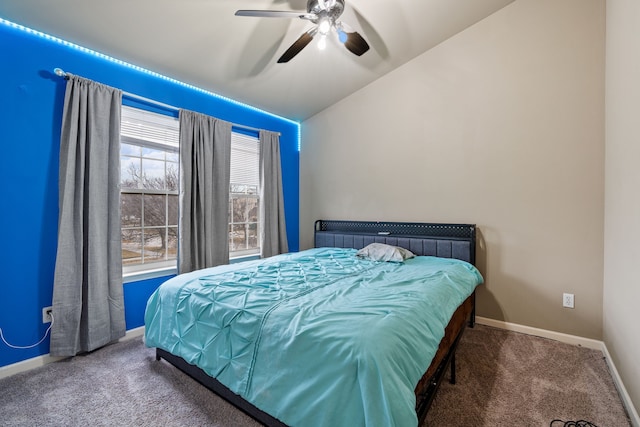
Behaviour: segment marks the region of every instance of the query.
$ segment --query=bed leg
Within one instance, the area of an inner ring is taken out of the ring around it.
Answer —
[[[476,298],[475,291],[472,295],[472,305],[471,312],[469,320],[469,327],[473,328],[475,326],[476,308]]]
[[[162,360],[161,359],[161,357],[157,350],[156,351],[155,360],[158,361]]]
[[[450,375],[450,384],[455,384],[456,382],[456,359],[455,350],[452,355],[450,367],[451,370]]]

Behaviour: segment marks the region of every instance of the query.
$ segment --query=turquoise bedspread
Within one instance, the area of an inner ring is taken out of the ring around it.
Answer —
[[[400,263],[376,262],[356,257],[354,249],[318,248],[257,261],[222,266],[177,276],[164,283],[149,299],[145,316],[145,341],[147,346],[161,348],[199,367],[246,400],[290,426],[417,426],[414,388],[433,358],[451,315],[482,281],[481,275],[471,264],[453,259],[418,257]]]

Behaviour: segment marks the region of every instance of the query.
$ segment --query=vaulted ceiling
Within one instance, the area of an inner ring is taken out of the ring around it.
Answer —
[[[319,50],[316,39],[287,64],[277,64],[277,60],[296,39],[314,25],[308,21],[297,19],[240,17],[234,16],[237,9],[306,10],[307,0],[56,0],[0,0],[0,17],[173,78],[296,121],[303,121],[505,6],[515,0],[346,0],[345,11],[341,18],[367,40],[372,49],[359,58],[352,54],[331,37],[326,50]]]

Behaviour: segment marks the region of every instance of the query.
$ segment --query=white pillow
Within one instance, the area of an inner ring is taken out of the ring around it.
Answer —
[[[392,262],[402,262],[407,259],[415,257],[415,254],[408,250],[400,247],[379,243],[373,243],[361,249],[356,254],[356,256],[366,258],[377,261]]]

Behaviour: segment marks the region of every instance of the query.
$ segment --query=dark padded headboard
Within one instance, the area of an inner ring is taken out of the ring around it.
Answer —
[[[474,224],[453,224],[390,222],[360,221],[320,220],[315,222],[314,247],[335,247],[361,249],[371,243],[383,243],[405,248],[417,255],[434,256],[459,259],[475,264],[475,246],[476,228]]]

